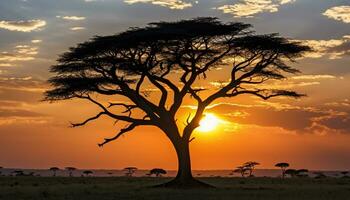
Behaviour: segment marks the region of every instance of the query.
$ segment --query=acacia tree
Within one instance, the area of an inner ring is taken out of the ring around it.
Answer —
[[[290,166],[289,163],[282,162],[280,163],[275,164],[275,167],[277,167],[281,168],[282,172],[282,178],[285,178],[286,173],[286,169]]]
[[[295,73],[299,71],[287,65],[310,49],[297,42],[288,40],[275,34],[257,35],[251,29],[251,25],[237,22],[223,23],[215,18],[198,18],[173,22],[164,22],[150,23],[147,27],[133,28],[119,34],[108,36],[97,36],[86,42],[79,44],[60,56],[57,64],[51,67],[51,72],[56,73],[49,81],[54,88],[46,92],[46,100],[53,101],[72,99],[81,99],[86,100],[99,107],[102,111],[80,123],[73,124],[73,127],[82,126],[103,116],[107,116],[115,120],[129,124],[120,130],[114,137],[105,139],[99,146],[101,147],[140,126],[155,126],[162,130],[174,146],[178,159],[178,172],[176,178],[165,186],[196,186],[203,185],[192,177],[189,148],[189,144],[192,139],[192,133],[197,128],[206,108],[215,101],[221,98],[230,98],[245,94],[253,95],[265,100],[279,96],[300,97],[301,95],[293,91],[271,89],[255,87],[269,80],[284,78],[286,73]],[[211,88],[211,95],[203,95],[202,90],[194,86],[199,79],[207,77],[209,71],[217,68],[229,68],[230,75],[220,88]],[[184,101],[187,97],[192,97],[197,105],[194,115],[188,118],[185,127],[181,130],[176,116]],[[123,97],[129,103],[113,102],[106,103],[101,99],[111,99],[117,97]],[[150,85],[159,92],[157,98],[150,96],[145,88]],[[124,107],[124,111],[115,109]]]
[[[155,168],[149,171],[151,172],[148,174],[153,175],[153,174],[157,177],[161,177],[159,176],[167,174],[167,171],[161,168]]]
[[[126,167],[125,169],[124,167],[125,175],[128,177],[132,177],[134,174],[138,169],[135,167]]]
[[[243,166],[249,173],[249,177],[253,177],[253,171],[254,171],[256,166],[261,164],[259,163],[254,161],[250,161],[245,163],[244,162]]]
[[[51,167],[49,170],[53,172],[53,176],[55,177],[57,173],[57,171],[61,170],[57,167]]]
[[[68,167],[64,168],[69,172],[69,177],[73,177],[73,171],[77,170],[76,169],[75,167]]]
[[[244,176],[248,174],[247,173],[248,169],[244,166],[238,166],[237,168],[233,170],[233,173],[238,173],[242,176],[240,177],[246,177]]]

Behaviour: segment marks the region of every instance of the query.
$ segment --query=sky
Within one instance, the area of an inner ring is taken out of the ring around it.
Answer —
[[[0,166],[11,168],[41,168],[74,166],[79,168],[116,169],[132,166],[145,169],[157,167],[176,170],[176,153],[162,131],[152,127],[140,127],[101,149],[97,145],[106,137],[112,136],[123,126],[105,118],[80,128],[69,128],[70,122],[78,122],[95,114],[99,109],[78,99],[55,103],[43,102],[43,92],[51,87],[46,82],[51,75],[48,68],[55,63],[58,56],[73,46],[96,35],[109,35],[121,32],[131,27],[144,26],[149,22],[170,21],[207,16],[217,17],[224,22],[239,21],[252,24],[257,33],[278,33],[282,36],[311,46],[314,51],[292,64],[303,72],[280,82],[273,83],[273,87],[283,89],[292,89],[308,95],[298,100],[282,98],[264,101],[251,97],[241,97],[217,101],[208,108],[207,112],[215,115],[219,121],[217,127],[211,131],[197,131],[195,135],[196,139],[190,144],[193,169],[231,169],[244,162],[253,160],[261,163],[261,168],[273,168],[276,162],[289,162],[293,168],[336,170],[350,170],[350,0],[197,0],[59,0],[0,0]],[[205,81],[199,82],[197,86],[214,87],[223,80],[227,72],[218,70],[211,73]],[[180,119],[186,118],[188,112],[193,111],[193,103],[189,98],[182,109]]]

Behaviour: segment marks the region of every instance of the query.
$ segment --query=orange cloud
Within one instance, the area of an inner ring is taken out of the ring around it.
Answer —
[[[323,14],[324,15],[331,19],[338,20],[336,21],[341,21],[345,23],[350,23],[350,6],[335,6],[337,7],[333,7],[326,10]]]
[[[35,30],[39,30],[46,25],[46,21],[42,20],[22,20],[20,21],[0,21],[0,28],[6,29],[11,31],[30,32]]]
[[[259,13],[266,12],[277,12],[279,8],[281,5],[294,2],[296,0],[241,0],[240,2],[232,5],[224,5],[217,8],[216,9],[220,10],[225,13],[231,14],[235,17],[252,17],[257,14]]]
[[[296,40],[303,43],[309,46],[314,50],[305,54],[305,57],[314,58],[320,58],[326,56],[330,59],[339,59],[346,55],[350,54],[350,46],[349,48],[350,39],[348,35],[346,35],[339,39],[321,40]]]

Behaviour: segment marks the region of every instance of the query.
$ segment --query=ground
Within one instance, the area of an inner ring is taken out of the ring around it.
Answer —
[[[113,200],[143,199],[166,200],[179,199],[183,200],[190,199],[197,199],[204,200],[208,199],[217,200],[227,199],[244,200],[258,200],[262,199],[273,200],[277,199],[290,200],[345,200],[350,199],[350,178],[328,178],[324,179],[304,178],[296,178],[283,180],[279,178],[203,178],[199,179],[217,187],[213,189],[179,190],[173,189],[155,188],[149,187],[170,180],[167,178],[137,178],[111,177],[107,178],[89,177],[0,177],[0,200],[39,200],[43,199],[54,200]]]

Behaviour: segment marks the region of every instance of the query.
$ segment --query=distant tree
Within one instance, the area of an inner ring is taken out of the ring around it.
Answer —
[[[125,175],[128,177],[132,177],[133,175],[137,170],[137,168],[135,167],[126,167],[125,169],[124,167]]]
[[[2,175],[2,169],[4,168],[0,166],[0,175]]]
[[[111,176],[115,173],[112,172],[107,172],[108,175]]]
[[[233,170],[233,173],[238,173],[243,177],[245,177],[248,173],[248,169],[246,167],[242,166],[238,166],[237,168]]]
[[[299,170],[293,169],[287,169],[285,172],[285,174],[290,175],[292,177],[306,177],[308,176],[308,172],[310,172],[306,169],[297,169]]]
[[[307,177],[308,175],[309,170],[305,169],[300,169],[296,171],[296,176],[299,177]]]
[[[55,178],[57,171],[61,170],[57,167],[51,167],[49,170],[53,172],[53,175]]]
[[[303,96],[293,91],[264,87],[260,85],[271,80],[283,80],[288,73],[298,73],[298,69],[288,66],[310,49],[298,42],[286,39],[275,34],[258,35],[253,32],[249,24],[231,22],[224,23],[215,18],[199,18],[174,22],[165,22],[151,23],[143,28],[133,28],[115,35],[102,37],[98,36],[73,48],[59,57],[58,64],[51,67],[51,71],[57,74],[49,80],[54,88],[46,92],[45,99],[49,101],[54,101],[72,99],[83,99],[99,107],[102,111],[80,123],[71,124],[75,127],[82,126],[103,116],[107,116],[115,120],[127,123],[126,128],[122,128],[114,137],[105,139],[99,146],[103,146],[140,126],[154,126],[163,131],[174,147],[178,158],[178,170],[176,178],[163,186],[186,187],[201,187],[206,185],[192,178],[191,163],[189,148],[190,141],[194,139],[192,135],[195,129],[199,127],[200,121],[205,114],[206,108],[219,99],[236,97],[244,94],[254,96],[266,100],[275,97],[292,97],[297,98]],[[199,80],[207,77],[209,70],[224,68],[230,70],[219,88],[211,88],[211,93],[204,96],[199,93],[204,90],[195,87]],[[194,116],[188,117],[185,127],[181,129],[182,123],[178,121],[179,111],[190,96],[197,104]],[[113,100],[116,96],[127,99],[127,103],[106,102],[105,99]],[[158,90],[157,97],[150,97],[150,88]],[[126,109],[119,113],[116,107]],[[93,94],[98,94],[99,98]]]
[[[94,171],[89,170],[86,170],[82,172],[85,176],[89,176],[94,173],[92,172]]]
[[[250,161],[245,163],[244,162],[243,167],[248,171],[249,175],[249,177],[253,177],[253,172],[256,166],[261,164],[259,163],[254,161]]]
[[[155,175],[157,177],[161,177],[159,176],[163,175],[167,174],[167,171],[163,169],[159,168],[155,168],[150,171],[150,175]]]
[[[75,167],[67,167],[65,168],[69,173],[69,177],[72,177],[73,175],[73,171],[77,170],[76,169]]]
[[[297,170],[293,169],[287,169],[285,172],[285,174],[290,176],[291,177],[296,177],[297,173]]]
[[[289,163],[287,163],[281,162],[283,163],[278,163],[274,166],[277,167],[281,168],[282,172],[282,178],[285,178],[286,173],[285,172],[288,167],[289,167]]]
[[[349,171],[342,171],[341,173],[343,177],[348,177]]]
[[[24,174],[25,173],[21,170],[17,170],[13,171],[10,173],[16,176],[23,176]]]

